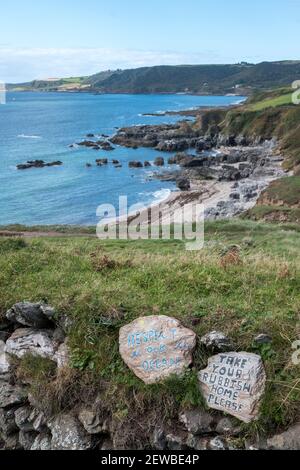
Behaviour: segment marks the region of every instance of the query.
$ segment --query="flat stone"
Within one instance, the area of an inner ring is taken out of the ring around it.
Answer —
[[[147,384],[152,384],[164,380],[174,374],[181,375],[192,362],[192,353],[196,345],[196,334],[192,331],[182,326],[178,320],[165,316],[150,316],[148,317],[139,318],[125,327],[121,328],[119,337],[120,353],[124,361],[135,374],[138,377]]]
[[[0,408],[6,408],[22,404],[26,401],[27,395],[26,391],[25,389],[21,387],[16,385],[14,386],[4,381],[0,381]]]
[[[74,416],[67,414],[63,414],[52,420],[48,424],[52,434],[52,439],[51,450],[77,450],[81,451],[88,450],[92,448],[92,437],[88,435],[81,424]]]
[[[267,448],[275,450],[300,450],[300,423],[293,426],[286,431],[271,438],[267,442]]]
[[[258,418],[261,399],[265,391],[266,379],[266,375],[263,363],[260,356],[253,354],[244,352],[238,353],[233,352],[231,353],[225,353],[214,356],[209,359],[208,366],[205,370],[200,371],[199,378],[200,388],[210,409],[211,408],[222,411],[236,417],[246,423],[252,422]]]
[[[189,434],[186,442],[187,446],[192,449],[200,451],[205,451],[209,449],[209,445],[210,441],[208,438],[195,436],[193,434]]]
[[[56,351],[56,346],[52,339],[52,332],[47,330],[21,329],[17,329],[14,333],[9,339],[6,343],[6,347],[5,350],[7,353],[20,358],[24,357],[28,353],[39,356],[45,358],[53,359]]]
[[[37,303],[22,302],[14,305],[6,314],[7,319],[12,322],[18,323],[24,326],[36,328],[48,328],[52,326],[54,320],[55,312],[53,308],[43,304]]]

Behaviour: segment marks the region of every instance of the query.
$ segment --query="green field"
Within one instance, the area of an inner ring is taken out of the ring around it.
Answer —
[[[259,431],[266,434],[294,422],[299,416],[300,402],[299,367],[292,364],[292,344],[300,335],[299,317],[300,305],[300,245],[299,226],[278,226],[239,220],[206,224],[206,247],[198,252],[187,252],[181,241],[100,241],[95,238],[80,237],[34,238],[0,238],[0,315],[17,301],[44,301],[54,306],[61,315],[67,315],[73,323],[68,335],[72,353],[72,369],[57,376],[51,362],[27,356],[18,367],[17,375],[31,385],[31,391],[48,413],[58,412],[92,400],[100,389],[103,410],[112,413],[120,433],[127,422],[151,412],[162,421],[175,418],[182,407],[204,406],[197,384],[196,372],[206,364],[207,354],[198,346],[195,354],[194,367],[183,379],[174,378],[159,386],[146,386],[133,375],[122,362],[118,350],[118,333],[121,326],[140,316],[162,314],[175,316],[200,336],[214,330],[222,330],[234,340],[238,350],[261,353],[268,375],[268,384],[260,421],[254,425],[244,427],[245,436]],[[272,344],[259,347],[254,344],[254,337],[261,333],[269,333],[273,339]],[[141,435],[140,431],[138,436],[130,436],[139,442]],[[236,247],[232,256],[232,244]],[[146,430],[143,439],[148,439]]]

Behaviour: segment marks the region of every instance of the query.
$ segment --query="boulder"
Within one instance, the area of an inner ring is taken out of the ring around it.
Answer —
[[[37,303],[22,302],[14,305],[6,314],[7,319],[12,322],[21,324],[21,325],[35,328],[40,329],[52,327],[55,320],[55,310],[51,307],[43,304]]]
[[[160,167],[165,165],[165,161],[163,157],[157,157],[154,162],[155,166],[159,166]]]
[[[143,166],[142,162],[136,161],[130,161],[128,165],[129,165],[129,168],[143,168]]]
[[[195,409],[197,410],[192,410],[186,411],[180,416],[180,420],[185,426],[188,432],[194,435],[198,435],[207,434],[214,432],[216,422],[214,417],[210,414],[202,410]]]
[[[200,343],[206,347],[208,349],[214,352],[222,352],[229,351],[234,349],[234,346],[232,342],[224,333],[216,331],[207,334],[200,339]]]
[[[48,330],[43,330],[25,329],[26,328],[16,330],[6,343],[5,352],[19,358],[24,357],[27,353],[54,360],[57,347],[53,340],[53,332]]]
[[[135,374],[138,377],[147,384],[152,384],[164,380],[173,375],[181,375],[192,362],[192,354],[196,344],[196,336],[194,332],[182,326],[180,322],[173,318],[165,316],[151,316],[139,318],[130,324],[121,328],[119,338],[120,353],[124,361]]]
[[[191,188],[191,184],[189,179],[187,178],[181,177],[176,180],[176,184],[178,188],[182,191],[189,191]]]
[[[225,440],[219,437],[216,437],[209,441],[209,450],[216,451],[224,451],[229,449]]]
[[[203,394],[209,408],[219,410],[236,417],[246,423],[250,423],[258,418],[261,400],[265,390],[266,380],[266,375],[263,363],[261,357],[257,355],[245,352],[237,353],[233,351],[228,353],[224,353],[211,357],[208,362],[208,367],[204,370],[200,371],[199,378],[200,389]]]
[[[0,408],[8,408],[25,403],[27,398],[27,393],[25,389],[17,385],[12,385],[6,382],[0,381]]]
[[[144,167],[151,167],[151,163],[149,161],[145,161],[144,163]]]
[[[207,451],[209,448],[209,442],[210,442],[209,438],[205,437],[194,436],[193,434],[189,434],[187,439],[186,443],[189,449],[190,448],[199,451]]]
[[[15,420],[16,424],[20,431],[28,432],[32,432],[35,431],[31,418],[33,409],[29,406],[24,406],[20,408],[18,408],[15,412]]]
[[[37,437],[37,433],[33,432],[29,432],[21,431],[19,433],[19,442],[23,450],[27,451],[31,450],[32,447]]]
[[[78,418],[81,423],[88,434],[107,434],[109,431],[109,424],[108,420],[101,418],[99,414],[98,414],[94,411],[90,409],[83,409],[79,414]]]
[[[296,425],[291,427],[286,431],[271,438],[267,440],[267,448],[274,450],[300,450],[300,424],[296,424]]]
[[[92,448],[92,437],[88,435],[79,421],[73,416],[69,414],[62,414],[49,422],[48,425],[52,433],[52,437],[51,450],[72,450],[83,451],[88,450]]]
[[[30,450],[33,451],[50,451],[51,449],[51,435],[45,433],[43,434],[39,434],[35,439],[32,445]]]
[[[10,435],[15,433],[18,429],[16,424],[15,421],[15,416],[14,409],[10,409],[4,410],[6,409],[0,409],[0,435],[2,435],[6,438]],[[0,385],[1,387],[1,382]]]

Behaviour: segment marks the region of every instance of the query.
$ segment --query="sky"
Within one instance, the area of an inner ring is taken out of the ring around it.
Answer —
[[[11,2],[0,0],[0,82],[20,82],[40,78],[46,78],[89,75],[103,70],[167,64],[194,64],[250,62],[256,63],[268,60],[300,59],[299,37],[300,21],[300,0],[115,0],[15,0]]]

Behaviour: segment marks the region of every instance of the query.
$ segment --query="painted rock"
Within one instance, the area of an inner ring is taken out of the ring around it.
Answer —
[[[130,324],[121,328],[119,340],[120,353],[124,361],[135,374],[138,377],[147,384],[152,384],[163,380],[174,374],[179,375],[191,364],[193,351],[196,345],[196,336],[194,332],[182,326],[178,320],[165,316],[151,316],[147,317],[139,318]]]
[[[242,421],[248,423],[257,419],[259,415],[259,411],[261,400],[265,390],[266,380],[266,375],[263,363],[261,357],[257,355],[243,352],[237,353],[223,353],[209,358],[208,367],[204,370],[200,371],[199,376],[200,388],[206,400],[207,404],[210,408],[222,411],[236,417]]]

